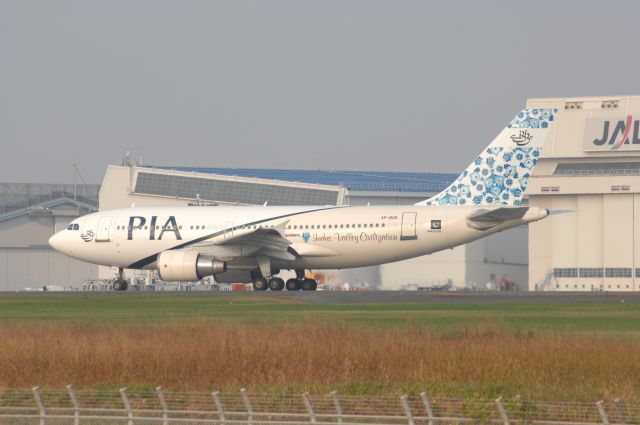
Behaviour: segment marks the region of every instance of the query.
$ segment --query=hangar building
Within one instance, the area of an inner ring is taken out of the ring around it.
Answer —
[[[531,205],[565,212],[530,225],[529,242],[529,290],[588,291],[640,291],[640,96],[610,96],[603,97],[532,99],[527,104],[529,108],[557,108],[559,112],[554,132],[545,144],[538,166],[534,170],[527,192]]]
[[[120,166],[112,165],[107,170],[100,192],[100,209],[105,210],[132,206],[217,204],[290,205],[382,205],[401,204],[410,205],[428,198],[444,189],[456,178],[457,174],[394,172],[208,168],[196,167]],[[522,289],[526,289],[527,269],[527,228],[523,226],[450,250],[410,260],[380,266],[340,271],[337,280],[357,286],[367,282],[371,288],[398,289],[409,285],[426,286],[451,284],[458,287],[472,286],[483,287],[488,282],[495,284],[503,277],[513,281]],[[105,279],[114,277],[115,270],[101,268],[100,276]]]
[[[0,187],[0,291],[13,291],[28,288],[41,288],[46,285],[78,287],[84,281],[98,278],[98,267],[68,257],[52,249],[48,244],[48,239],[57,231],[63,229],[76,217],[97,210],[99,185],[45,184],[3,183]]]

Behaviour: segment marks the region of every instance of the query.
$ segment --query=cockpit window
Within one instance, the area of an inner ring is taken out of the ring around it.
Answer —
[[[73,230],[73,224],[69,224],[67,228],[67,230]]]
[[[79,224],[75,223],[72,223],[68,225],[67,230],[79,230]]]

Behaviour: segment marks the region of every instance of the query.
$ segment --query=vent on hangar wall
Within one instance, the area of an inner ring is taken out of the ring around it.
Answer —
[[[583,108],[583,102],[580,102],[577,101],[573,102],[566,102],[564,108],[566,110],[582,110]]]
[[[602,100],[601,107],[603,109],[612,109],[619,108],[619,100],[604,100],[603,102]]]

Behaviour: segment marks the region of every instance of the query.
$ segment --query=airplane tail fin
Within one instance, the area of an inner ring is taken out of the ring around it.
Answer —
[[[555,122],[557,113],[557,109],[527,109],[520,112],[449,187],[437,195],[415,205],[520,205],[529,178],[540,156],[544,142]]]

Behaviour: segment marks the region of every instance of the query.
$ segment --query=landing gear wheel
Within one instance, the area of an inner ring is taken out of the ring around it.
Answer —
[[[286,289],[289,291],[299,291],[301,288],[301,281],[297,279],[293,278],[287,280],[286,285]]]
[[[123,279],[115,279],[113,283],[113,289],[117,291],[125,291],[128,287],[128,283]]]
[[[275,291],[279,291],[283,289],[285,285],[285,283],[283,279],[276,277],[272,277],[268,282],[268,286],[270,290]]]
[[[268,285],[266,279],[262,278],[256,278],[253,282],[253,286],[254,290],[259,291],[264,291],[267,289]]]
[[[317,289],[317,283],[314,279],[310,279],[306,278],[302,281],[302,290],[308,291],[312,291]]]

